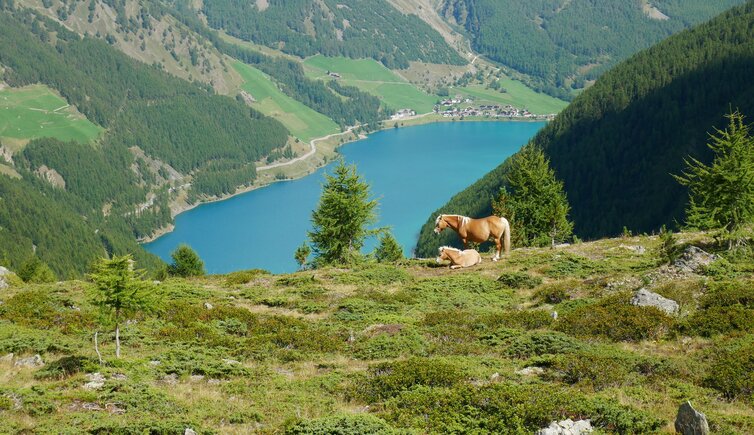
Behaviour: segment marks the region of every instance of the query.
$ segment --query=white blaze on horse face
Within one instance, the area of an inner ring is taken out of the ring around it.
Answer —
[[[443,230],[439,227],[442,217],[442,215],[438,215],[436,219],[435,224],[434,232],[437,234],[438,234]]]

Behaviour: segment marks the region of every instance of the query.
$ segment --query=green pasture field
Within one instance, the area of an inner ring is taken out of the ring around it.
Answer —
[[[253,106],[261,112],[278,120],[286,126],[292,135],[304,141],[308,141],[340,131],[338,125],[328,117],[312,109],[281,92],[266,74],[241,62],[235,62],[233,66],[243,79],[242,89],[251,94],[257,102]]]
[[[525,108],[533,113],[540,114],[554,114],[559,112],[567,106],[568,102],[535,91],[525,85],[521,82],[508,78],[500,78],[501,86],[506,89],[507,93],[502,93],[493,89],[488,89],[479,85],[471,85],[459,88],[450,88],[450,95],[458,94],[471,97],[475,100],[475,104],[493,103],[496,104],[510,104],[516,107]]]
[[[430,95],[422,91],[386,67],[372,59],[351,59],[343,57],[329,57],[317,55],[304,60],[304,65],[306,73],[309,77],[327,80],[332,79],[327,75],[328,71],[340,74],[340,80],[343,84],[353,86],[380,98],[384,106],[390,109],[396,110],[404,108],[410,108],[420,113],[426,113],[431,112],[434,105],[439,98],[434,95]]]
[[[34,85],[21,88],[7,88],[0,91],[0,137],[14,139],[8,142],[20,143],[18,140],[27,140],[43,137],[51,137],[66,141],[74,141],[85,143],[94,139],[104,130],[80,114],[63,99],[46,86],[42,85]]]

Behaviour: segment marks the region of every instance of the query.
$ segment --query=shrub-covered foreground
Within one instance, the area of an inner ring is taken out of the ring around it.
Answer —
[[[93,284],[77,281],[52,284],[15,284],[0,291],[0,433],[34,432],[77,433],[182,433],[189,427],[200,433],[376,434],[393,433],[531,433],[559,418],[589,418],[602,433],[671,432],[677,406],[687,399],[707,415],[713,430],[725,433],[754,433],[754,259],[732,253],[698,274],[682,273],[660,264],[657,238],[638,237],[586,243],[558,249],[515,250],[508,259],[461,271],[433,267],[421,261],[404,261],[400,266],[365,264],[349,270],[327,269],[277,276],[256,270],[190,279],[173,278],[156,285],[157,309],[135,317],[121,327],[122,358],[115,358],[113,334],[93,303]],[[630,306],[631,294],[642,286],[679,302],[680,314],[674,317],[654,308]],[[38,353],[45,363],[39,367],[17,364]],[[103,361],[101,366],[92,342],[96,330]],[[705,242],[703,235],[685,234],[686,241]]]

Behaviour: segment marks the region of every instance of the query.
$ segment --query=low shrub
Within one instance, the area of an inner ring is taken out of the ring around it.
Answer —
[[[557,304],[571,299],[573,290],[577,286],[579,285],[579,282],[574,280],[561,280],[555,283],[548,284],[538,289],[534,294],[534,298],[538,303]]]
[[[379,333],[372,336],[363,337],[355,342],[352,348],[354,358],[369,360],[392,358],[396,358],[402,356],[417,356],[426,354],[427,344],[422,335],[412,328],[404,328],[395,333]]]
[[[584,347],[582,343],[562,333],[546,332],[530,333],[513,338],[509,346],[505,349],[504,353],[510,356],[518,358],[528,358],[541,355],[570,353],[578,351]]]
[[[228,354],[213,350],[196,347],[189,348],[175,348],[170,350],[165,354],[159,357],[161,364],[157,367],[159,371],[165,374],[174,374],[180,376],[201,375],[214,379],[223,379],[247,375],[249,374],[248,370],[242,365],[231,361]]]
[[[673,325],[673,319],[655,307],[641,307],[630,305],[627,296],[621,295],[607,298],[592,304],[579,306],[563,314],[555,327],[561,331],[577,337],[604,337],[616,341],[637,341],[647,339],[657,339],[665,336]]]
[[[725,281],[711,284],[709,291],[704,296],[701,300],[701,305],[703,308],[716,307],[714,306],[723,307],[738,305],[749,308],[754,308],[754,281]]]
[[[362,286],[388,285],[400,282],[406,283],[412,280],[411,275],[403,269],[395,266],[384,264],[376,264],[368,263],[349,273],[340,274],[336,276],[335,282],[342,284],[350,284]]]
[[[0,354],[10,353],[21,354],[43,354],[49,352],[66,352],[70,351],[72,347],[71,342],[68,338],[52,331],[43,331],[30,329],[3,322],[0,325]]]
[[[706,337],[711,337],[715,335],[729,333],[735,331],[754,332],[754,310],[745,308],[739,305],[734,305],[730,306],[713,306],[704,310],[699,310],[679,325],[679,329],[682,334]]]
[[[33,376],[38,379],[52,379],[61,380],[78,373],[95,369],[96,363],[90,358],[74,355],[63,357],[46,365]]]
[[[542,310],[507,310],[492,314],[481,316],[479,322],[494,328],[500,327],[517,328],[529,330],[544,328],[551,326],[553,322],[553,319],[548,311]]]
[[[44,329],[56,328],[64,332],[87,330],[92,330],[96,324],[95,316],[89,312],[73,309],[65,304],[49,290],[41,289],[35,289],[20,292],[7,300],[0,308],[0,317],[9,320],[14,323],[35,328]]]
[[[569,384],[588,385],[597,390],[614,387],[620,387],[640,383],[645,379],[664,376],[674,373],[675,367],[666,360],[647,357],[641,357],[610,348],[600,347],[592,347],[590,348],[583,348],[571,353],[562,354],[542,359],[538,364],[548,366],[555,378]]]
[[[608,401],[589,400],[578,393],[554,385],[530,384],[524,385],[499,383],[480,387],[461,385],[449,388],[435,388],[420,386],[402,392],[382,405],[379,415],[396,427],[413,429],[422,433],[533,433],[545,426],[551,421],[569,418],[590,418],[596,427],[607,430],[613,430],[623,433],[640,433],[655,432],[665,423],[643,412]]]
[[[548,269],[544,272],[549,276],[555,278],[573,277],[580,278],[586,278],[595,274],[605,272],[606,268],[604,265],[584,257],[568,253],[561,253],[553,258]]]
[[[227,275],[224,283],[228,286],[234,286],[246,284],[254,279],[259,276],[269,274],[269,272],[261,269],[253,269],[247,270],[233,272]]]
[[[285,430],[285,434],[290,435],[376,435],[399,433],[385,421],[375,416],[368,414],[357,414],[349,415],[333,415],[317,419],[301,421],[290,426]]]
[[[717,347],[712,354],[712,361],[703,385],[719,390],[727,399],[734,399],[738,397],[745,397],[754,402],[754,336],[750,335],[726,346]]]
[[[454,364],[437,358],[430,359],[426,358],[412,358],[407,360],[383,363],[370,367],[366,376],[357,382],[355,394],[361,399],[369,403],[379,402],[395,396],[402,392],[418,386],[435,387],[450,387],[459,383],[465,379],[465,372]]]
[[[526,288],[524,289],[532,289],[542,284],[542,278],[537,276],[533,276],[523,272],[507,272],[498,277],[497,281],[509,288],[518,289]]]

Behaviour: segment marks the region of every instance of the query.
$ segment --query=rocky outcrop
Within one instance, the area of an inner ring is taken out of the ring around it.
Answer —
[[[54,187],[59,188],[65,190],[66,186],[66,182],[60,173],[58,173],[55,169],[47,167],[46,165],[41,165],[35,172],[38,176],[49,183]]]
[[[689,401],[687,401],[680,406],[677,415],[675,422],[675,430],[682,435],[706,435],[710,433],[709,426],[705,414],[699,412],[694,409]]]
[[[582,420],[574,421],[570,419],[567,419],[559,422],[553,421],[548,428],[540,429],[537,433],[537,435],[576,435],[590,433],[593,431],[591,424],[589,420]]]
[[[11,273],[7,268],[0,266],[0,290],[4,289],[9,287],[8,277],[9,277]]]
[[[629,302],[635,306],[647,307],[645,306],[655,307],[663,311],[669,315],[676,315],[679,311],[679,304],[675,301],[664,297],[643,288],[636,292]]]
[[[35,356],[24,358],[20,358],[15,361],[14,364],[15,367],[36,368],[45,365],[40,355],[36,354]]]
[[[691,273],[697,273],[702,271],[704,267],[708,266],[718,258],[715,254],[710,254],[699,248],[694,246],[688,246],[683,252],[680,257],[673,261],[672,266],[682,272]]]

